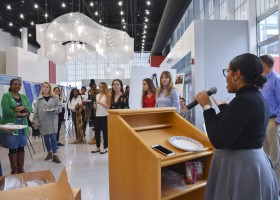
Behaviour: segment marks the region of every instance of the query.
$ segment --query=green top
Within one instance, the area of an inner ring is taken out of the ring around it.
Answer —
[[[11,123],[18,124],[18,120],[16,114],[15,109],[17,106],[17,104],[11,92],[8,92],[3,95],[1,103],[3,115],[0,123],[3,124]],[[32,107],[29,102],[28,98],[24,95],[23,94],[19,94],[21,99],[21,105],[27,108],[29,114],[30,113],[32,112]],[[28,125],[28,121],[27,117],[29,116],[25,116],[23,117],[24,125]],[[29,131],[28,127],[24,129],[25,135],[28,135]],[[2,131],[0,132],[2,133],[11,134]],[[18,130],[14,130],[15,133],[18,133]]]

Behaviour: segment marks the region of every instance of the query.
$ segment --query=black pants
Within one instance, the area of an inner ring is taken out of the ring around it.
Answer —
[[[104,145],[104,149],[108,148],[108,131],[107,120],[107,116],[104,116],[100,117],[96,116],[95,121],[95,132],[96,144],[97,148],[100,148],[100,135],[102,130],[103,135]]]
[[[58,130],[56,140],[57,138],[57,142],[59,142],[59,135],[62,123],[64,119],[65,109],[66,108],[63,108],[61,113],[58,114]]]

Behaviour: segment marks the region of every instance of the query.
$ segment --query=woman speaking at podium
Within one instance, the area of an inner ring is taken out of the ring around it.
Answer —
[[[217,115],[213,108],[209,97],[205,91],[198,93],[195,98],[196,100],[204,110],[204,116],[207,133],[212,144],[216,149],[213,156],[205,193],[205,200],[220,200],[224,199],[239,200],[246,200],[250,199],[259,200],[278,200],[278,190],[276,178],[269,159],[262,149],[264,140],[266,136],[266,129],[269,118],[269,113],[268,108],[259,90],[267,80],[262,75],[263,70],[262,63],[258,57],[252,54],[246,53],[233,58],[226,69],[222,70],[226,79],[226,86],[229,93],[235,93],[236,95],[229,104],[219,104],[219,102],[215,101],[221,111]]]

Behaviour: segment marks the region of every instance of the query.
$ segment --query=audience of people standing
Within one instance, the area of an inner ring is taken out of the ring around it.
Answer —
[[[48,153],[44,160],[46,161],[52,159],[53,162],[57,163],[61,163],[60,159],[58,158],[57,151],[57,140],[58,128],[59,114],[62,110],[62,105],[58,97],[52,94],[51,86],[49,82],[44,82],[42,85],[40,95],[37,99],[35,106],[33,122],[35,127],[39,128],[41,134],[44,138],[45,145],[48,152]]]
[[[10,82],[9,92],[4,94],[3,95],[1,102],[3,117],[2,115],[1,123],[4,124],[11,123],[21,125],[28,125],[28,114],[32,112],[32,107],[28,99],[25,95],[18,93],[21,89],[21,81],[18,79],[12,79]],[[11,167],[11,174],[24,173],[24,167],[25,153],[24,148],[27,144],[27,136],[29,132],[28,127],[23,129],[15,130],[13,132],[9,131],[1,131],[0,137],[1,139],[1,143],[2,147],[9,149],[9,154],[8,154]]]
[[[142,108],[155,107],[156,101],[156,89],[152,80],[153,79],[147,78],[143,80],[142,83],[143,90],[142,91]]]
[[[178,91],[173,85],[172,77],[170,72],[168,71],[164,71],[161,73],[160,80],[160,85],[157,91],[156,100],[156,107],[175,107],[177,112],[180,112],[179,93]]]

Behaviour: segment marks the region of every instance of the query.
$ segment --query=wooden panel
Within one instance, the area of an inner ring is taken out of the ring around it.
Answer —
[[[137,109],[109,110],[109,119],[108,123],[109,131],[109,169],[110,199],[122,200],[131,199],[148,200],[171,199],[182,200],[180,199],[198,200],[203,199],[204,191],[207,179],[213,152],[213,148],[207,136],[180,116],[172,108],[152,108],[150,109]],[[161,171],[162,167],[172,168],[182,174],[184,173],[184,166],[186,161],[195,159],[205,157],[207,158],[205,169],[205,179],[200,181],[193,185],[186,185],[185,189],[178,190],[171,188],[165,188],[162,192],[161,185]],[[205,149],[200,152],[187,152],[176,148],[169,144],[168,139],[173,136],[184,136],[192,138],[202,143]],[[150,147],[155,144],[160,144],[176,153],[174,156],[167,157],[155,151]]]
[[[146,148],[136,135],[130,132],[128,127],[122,121],[119,116],[109,115],[109,176],[110,182],[109,180],[110,200],[131,199],[139,200],[148,199],[160,199],[160,179],[161,169],[159,160],[151,152],[148,148]]]

